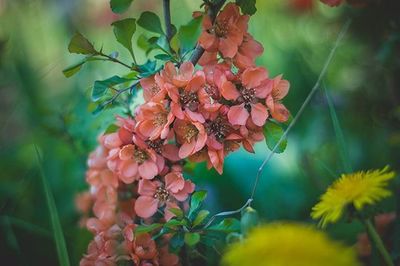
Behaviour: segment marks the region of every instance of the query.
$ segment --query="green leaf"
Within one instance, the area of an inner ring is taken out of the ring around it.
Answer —
[[[252,229],[259,224],[259,216],[256,210],[250,207],[246,207],[242,212],[241,217],[241,231],[244,236],[246,236],[251,229]]]
[[[161,25],[160,19],[155,13],[147,11],[146,11],[141,14],[139,20],[138,18],[137,24],[143,28],[149,31],[157,33],[164,35],[164,32]]]
[[[114,124],[112,124],[108,126],[104,133],[104,134],[108,134],[116,132],[120,127]]]
[[[183,211],[181,209],[177,208],[169,208],[168,211],[174,214],[179,219],[183,218]]]
[[[186,225],[188,223],[184,220],[179,220],[181,221],[174,219],[172,219],[170,220],[164,224],[164,227],[168,228],[172,228],[174,227]]]
[[[176,253],[178,252],[180,248],[184,245],[184,237],[183,233],[177,233],[170,239],[169,243],[169,247],[171,252]]]
[[[94,47],[83,35],[78,32],[72,37],[72,38],[69,44],[68,49],[70,53],[85,54],[96,54],[97,52]]]
[[[192,195],[191,200],[190,206],[189,215],[190,216],[199,208],[206,197],[207,196],[207,192],[204,190],[199,190],[201,191],[197,191]]]
[[[169,55],[165,54],[158,54],[154,56],[156,57],[154,58],[164,61],[171,61],[172,59],[173,58]]]
[[[110,2],[110,6],[113,12],[119,14],[125,12],[130,6],[133,1],[134,0],[111,0]]]
[[[63,233],[54,198],[48,181],[45,176],[42,161],[37,147],[35,145],[36,154],[39,168],[40,172],[40,176],[42,180],[43,188],[45,194],[47,206],[49,210],[50,214],[50,220],[54,237],[59,263],[62,266],[68,266],[70,265],[67,248],[66,249],[66,244]]]
[[[198,233],[194,233],[186,232],[184,236],[184,241],[188,246],[192,247],[196,245],[200,240],[200,234]]]
[[[236,232],[240,232],[241,228],[241,225],[239,220],[232,218],[227,218],[223,220],[219,223],[219,224],[208,227],[207,230],[224,232],[227,233]]]
[[[67,78],[72,76],[78,72],[80,72],[79,71],[83,65],[84,64],[86,63],[86,59],[77,63],[66,68],[62,71],[65,77],[67,77]]]
[[[93,101],[98,101],[106,92],[109,88],[119,84],[131,81],[131,79],[122,78],[118,76],[114,76],[105,80],[97,81],[95,81],[94,86],[92,91],[92,95],[91,97]]]
[[[193,19],[187,24],[181,26],[178,33],[178,37],[180,44],[181,52],[183,53],[185,52],[193,49],[201,33],[201,27],[202,17],[198,17]]]
[[[157,72],[158,72],[159,68],[157,68],[157,66],[156,61],[150,60],[148,60],[145,64],[137,66],[139,70],[141,78],[150,76]]]
[[[284,131],[282,127],[281,127],[277,124],[271,121],[267,121],[263,129],[263,131],[267,145],[270,150],[274,150],[273,149],[280,139],[284,133]],[[283,139],[275,151],[277,153],[282,153],[286,149],[287,143],[287,139]]]
[[[236,4],[239,6],[240,6],[242,13],[246,15],[253,15],[257,11],[256,4],[256,0],[236,0]]]
[[[155,224],[145,225],[140,225],[135,228],[135,234],[147,233],[160,228],[162,227],[162,224],[158,223],[153,223]]]
[[[132,42],[132,37],[136,30],[136,20],[132,18],[128,18],[122,20],[116,21],[111,24],[114,28],[113,30],[116,38],[118,42],[124,46],[131,54],[133,57]]]
[[[205,210],[200,210],[193,222],[193,227],[200,225],[207,217],[209,215],[209,211]]]

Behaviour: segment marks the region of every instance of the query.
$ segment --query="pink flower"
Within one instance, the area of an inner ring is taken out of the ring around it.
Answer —
[[[241,75],[241,84],[235,84],[229,81],[225,81],[222,86],[221,91],[222,94],[225,99],[234,101],[235,105],[230,108],[228,115],[229,122],[233,125],[245,125],[250,116],[255,125],[263,126],[268,116],[267,106],[260,102],[260,99],[265,99],[271,91],[267,71],[261,67],[253,67],[251,68],[247,68]]]
[[[198,91],[204,86],[205,82],[205,76],[202,71],[198,71],[193,74],[194,68],[192,62],[184,62],[181,66],[178,73],[172,64],[167,63],[165,71],[169,73],[168,76],[172,83],[173,84],[167,88],[168,94],[171,99],[171,103],[170,105],[172,113],[179,119],[184,119],[186,114],[188,116],[193,120],[202,123],[204,122],[204,117],[198,112],[199,104],[200,106]]]
[[[272,117],[279,122],[285,122],[287,121],[289,116],[289,112],[284,105],[280,103],[280,99],[281,101],[287,94],[289,90],[290,85],[288,81],[282,79],[282,75],[278,76],[272,80],[272,91],[271,95],[269,95],[266,101],[266,104],[268,107]]]
[[[238,52],[235,56],[233,60],[234,63],[238,68],[243,69],[250,67],[255,66],[255,59],[262,54],[264,50],[262,45],[259,42],[255,41],[253,37],[248,33],[246,33],[243,38],[243,42],[242,43],[239,47]]]
[[[161,75],[158,73],[150,77],[144,78],[143,77],[140,81],[141,86],[143,89],[143,96],[146,102],[150,101],[157,102],[164,100],[167,93],[164,85],[165,81]]]
[[[220,51],[223,57],[232,58],[236,55],[239,46],[242,42],[244,33],[247,31],[247,24],[250,16],[245,15],[240,15],[239,8],[233,3],[228,3],[216,18],[214,23],[208,15],[203,18],[203,31],[199,39],[199,43],[206,51],[211,52]]]
[[[170,201],[176,200],[181,202],[186,200],[189,194],[194,191],[194,184],[190,181],[184,180],[182,173],[178,172],[171,172],[165,176],[165,184],[160,181],[152,181],[143,179],[139,181],[139,187],[138,192],[140,195],[136,201],[135,206],[135,211],[137,215],[143,218],[148,218],[155,214],[158,208]]]
[[[121,161],[119,168],[119,174],[120,178],[124,183],[129,184],[141,177],[145,179],[152,179],[161,171],[164,166],[164,160],[157,155],[154,150],[144,147],[139,147],[133,144],[129,144],[121,148],[119,152],[119,157]]]
[[[195,153],[203,148],[207,140],[207,135],[203,125],[197,122],[192,122],[188,120],[183,120],[177,119],[174,124],[174,129],[176,136],[177,142],[181,144],[178,155],[182,159],[187,157]]]
[[[148,102],[147,104],[141,105],[137,112],[136,119],[137,121],[136,128],[138,132],[150,140],[154,140],[158,138],[164,139],[168,137],[170,126],[174,119],[175,118],[172,112],[169,112],[165,107],[164,103],[160,103]]]

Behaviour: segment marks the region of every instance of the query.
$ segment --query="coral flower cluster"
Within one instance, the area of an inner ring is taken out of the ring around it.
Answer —
[[[249,152],[254,152],[253,145],[263,139],[263,127],[270,117],[281,123],[288,119],[289,113],[281,101],[289,91],[289,83],[280,76],[271,78],[266,69],[255,65],[255,60],[263,51],[263,47],[246,31],[249,17],[240,13],[238,6],[229,2],[213,21],[205,13],[203,17],[203,30],[198,43],[206,50],[199,62],[202,68],[198,69],[189,61],[176,65],[168,61],[162,70],[154,75],[140,80],[145,103],[139,106],[131,117],[116,119],[117,130],[99,137],[99,146],[89,157],[86,179],[90,186],[90,192],[81,195],[77,201],[80,210],[86,214],[83,223],[95,235],[80,265],[113,265],[121,261],[133,261],[135,265],[176,265],[180,264],[178,256],[169,252],[168,236],[153,240],[150,233],[135,234],[135,228],[140,224],[162,223],[174,217],[173,209],[179,208],[185,211],[186,202],[195,189],[195,185],[183,176],[182,167],[186,160],[197,162],[206,161],[209,168],[213,168],[222,174],[225,156],[242,146]]]

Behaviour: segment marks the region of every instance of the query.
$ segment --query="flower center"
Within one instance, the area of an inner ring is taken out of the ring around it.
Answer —
[[[204,86],[204,88],[206,92],[210,97],[211,104],[215,103],[212,101],[220,99],[218,98],[220,97],[218,88],[212,85],[208,85],[208,84]]]
[[[157,94],[160,90],[160,88],[156,83],[150,90],[153,95]]]
[[[207,134],[209,135],[213,134],[215,137],[217,141],[222,142],[226,137],[231,129],[231,126],[230,128],[229,124],[225,118],[218,116],[215,120],[206,122],[206,126]]]
[[[141,164],[146,161],[149,157],[147,153],[144,151],[140,149],[135,149],[134,153],[134,157],[137,163]]]
[[[213,28],[212,27],[212,32],[214,32],[215,33],[217,37],[226,37],[226,36],[228,32],[228,22],[227,20],[224,20],[220,21],[216,21],[216,22]]]
[[[164,140],[160,139],[156,139],[158,140],[152,140],[154,141],[148,140],[147,139],[146,144],[152,149],[159,154],[161,154],[162,150],[161,148],[164,142]]]
[[[169,196],[169,194],[167,190],[163,187],[158,187],[156,190],[156,191],[153,197],[156,199],[157,199],[162,202],[164,202],[168,200]]]
[[[183,138],[189,143],[193,140],[192,139],[198,135],[199,131],[194,125],[190,124],[189,124],[184,127],[184,134]]]
[[[192,111],[196,111],[198,107],[199,103],[197,93],[192,92],[188,92],[182,89],[181,88],[179,92],[180,98],[180,102],[183,107],[187,108]]]
[[[166,124],[167,120],[167,114],[165,113],[157,113],[155,116],[154,121],[153,119],[153,124],[156,126],[162,126]]]

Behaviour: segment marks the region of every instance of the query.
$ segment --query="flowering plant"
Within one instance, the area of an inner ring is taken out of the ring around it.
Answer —
[[[328,240],[322,233],[301,225],[283,223],[250,230],[259,224],[257,212],[250,207],[262,169],[275,152],[283,152],[286,146],[285,138],[318,86],[345,31],[340,34],[337,42],[317,82],[298,113],[287,127],[285,123],[291,120],[290,113],[282,101],[289,92],[290,84],[281,74],[272,78],[266,68],[256,64],[256,60],[263,52],[263,47],[250,33],[248,27],[249,17],[256,12],[255,1],[203,0],[202,11],[194,11],[192,20],[178,29],[172,24],[168,0],[164,0],[164,27],[156,14],[145,10],[138,19],[126,18],[112,23],[116,40],[128,50],[132,59],[130,63],[121,62],[117,53],[108,54],[97,48],[80,33],[74,35],[68,47],[70,52],[86,55],[82,61],[64,70],[65,76],[70,77],[79,71],[83,65],[92,61],[109,61],[125,66],[127,73],[94,82],[91,99],[98,105],[93,112],[98,113],[112,105],[126,106],[126,116],[116,116],[115,121],[98,137],[98,146],[89,156],[86,180],[91,188],[77,197],[77,205],[82,214],[81,224],[95,235],[79,265],[188,265],[192,262],[214,264],[220,260],[219,249],[236,242],[228,251],[223,263],[230,265],[243,265],[245,256],[255,256],[266,248],[271,250],[259,265],[284,265],[288,263],[286,254],[277,255],[276,244],[263,236],[268,235],[294,250],[297,245],[294,235],[299,234],[311,239],[303,253],[311,255],[313,244],[321,249],[319,258],[302,257],[303,265],[318,265],[328,261],[345,265],[358,265],[352,251]],[[187,175],[185,168],[188,163],[204,162],[222,175],[226,156],[242,147],[250,153],[255,153],[254,144],[265,139],[272,153],[263,163],[257,175],[252,195],[243,207],[235,211],[219,213],[211,216],[204,203],[208,191],[196,190],[196,185]],[[383,188],[394,175],[383,169],[377,176],[383,175],[380,182],[372,178],[341,178],[327,193],[313,210],[312,218],[322,218],[322,225],[338,220],[346,206],[353,204],[358,209],[390,194]],[[142,63],[136,58],[132,43],[137,25],[156,36],[148,38],[142,37],[142,45],[146,50],[147,60]],[[365,182],[366,191],[380,192],[375,195],[358,195],[347,198],[335,190],[347,185],[353,188]],[[125,12],[132,1],[111,0],[111,9],[117,13]],[[229,217],[216,222],[216,218],[239,213],[243,214],[240,220]],[[143,104],[135,105],[138,91],[142,92]],[[217,258],[204,256],[203,251],[214,250]],[[342,1],[322,1],[336,6]],[[336,255],[343,252],[347,255],[340,259]],[[332,206],[332,201],[340,202],[339,206]]]

